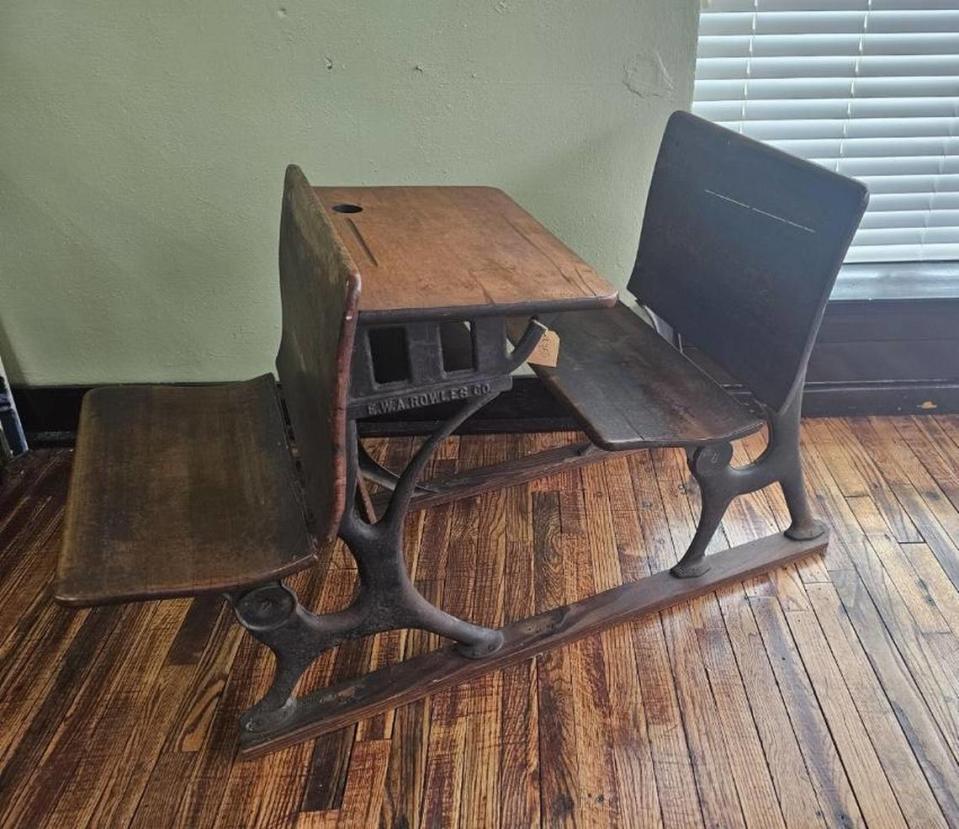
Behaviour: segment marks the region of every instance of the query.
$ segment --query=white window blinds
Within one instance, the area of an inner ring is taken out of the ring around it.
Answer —
[[[959,0],[702,0],[693,112],[720,124],[865,182],[871,193],[870,204],[846,262],[959,261]]]

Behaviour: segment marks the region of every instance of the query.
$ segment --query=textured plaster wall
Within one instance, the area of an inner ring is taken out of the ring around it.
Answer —
[[[625,281],[634,251],[646,188],[659,135],[669,113],[690,103],[698,0],[220,0],[147,2],[142,0],[5,0],[0,9],[0,348],[13,382],[36,384],[235,379],[270,370],[280,330],[275,254],[282,171],[293,160],[318,184],[450,183],[499,185],[615,283]]]

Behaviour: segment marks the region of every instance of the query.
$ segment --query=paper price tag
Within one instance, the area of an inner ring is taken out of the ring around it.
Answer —
[[[540,339],[527,361],[529,364],[553,367],[557,365],[560,347],[560,339],[557,333],[549,329]]]

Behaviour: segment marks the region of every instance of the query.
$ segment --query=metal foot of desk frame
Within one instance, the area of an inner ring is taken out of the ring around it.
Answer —
[[[694,537],[681,559],[670,571],[678,578],[696,578],[708,570],[713,559],[704,554],[732,499],[776,483],[780,484],[790,515],[791,523],[784,534],[790,539],[807,541],[817,539],[825,533],[826,527],[813,516],[804,487],[799,442],[802,393],[801,381],[780,411],[765,410],[769,434],[766,450],[753,463],[740,467],[730,466],[734,448],[728,441],[686,451],[688,465],[701,490],[701,512]]]

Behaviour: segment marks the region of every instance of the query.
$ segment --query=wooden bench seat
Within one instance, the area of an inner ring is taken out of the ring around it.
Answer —
[[[315,546],[309,535],[272,374],[244,382],[198,386],[152,386],[104,387],[92,391],[84,398],[56,590],[57,601],[76,606],[217,592],[270,580],[300,570],[316,561]]]
[[[544,321],[560,336],[560,354],[557,367],[532,366],[547,386],[577,415],[591,440],[605,450],[622,450],[662,446],[694,447],[740,438],[758,430],[763,422],[743,407],[719,385],[622,303],[608,310],[569,312]]]

